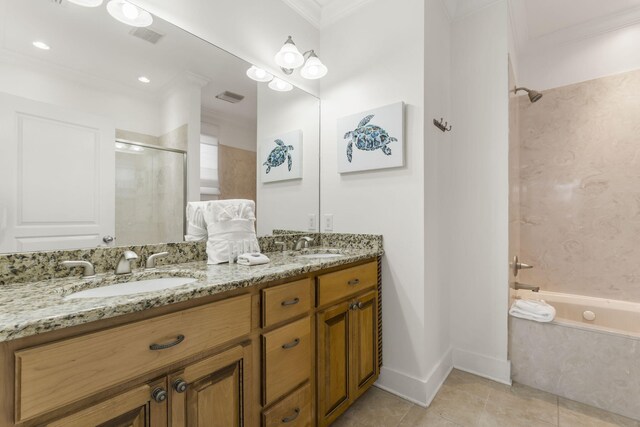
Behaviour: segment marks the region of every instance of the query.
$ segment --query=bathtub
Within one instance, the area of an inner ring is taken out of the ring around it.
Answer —
[[[509,355],[512,365],[512,380],[520,383],[629,417],[640,420],[640,304],[614,300],[542,291],[538,293],[520,290],[512,292],[512,297],[543,300],[556,308],[556,317],[553,322],[544,324],[516,318],[509,316]]]

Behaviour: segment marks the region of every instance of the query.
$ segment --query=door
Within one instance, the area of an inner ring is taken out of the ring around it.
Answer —
[[[47,427],[167,427],[167,406],[166,377],[154,382],[137,387],[75,413],[53,422],[46,424]]]
[[[353,342],[352,351],[351,371],[352,375],[352,399],[356,399],[369,388],[377,378],[378,364],[378,351],[377,347],[378,343],[378,326],[377,291],[372,291],[357,298],[355,303],[352,306],[352,338]]]
[[[321,311],[317,315],[318,331],[318,418],[320,426],[330,425],[348,406],[350,401],[349,379],[350,371],[351,329],[350,302],[346,301]]]
[[[190,365],[180,371],[174,373],[169,376],[169,386],[171,390],[171,397],[170,418],[172,427],[239,427],[252,425],[247,420],[248,409],[245,402],[246,396],[251,396],[249,374],[251,370],[249,364],[251,359],[250,352],[252,346],[248,343],[244,345],[239,345],[216,355]]]
[[[0,93],[0,252],[27,251],[82,248],[101,245],[103,236],[114,235],[115,149],[115,129],[110,120],[57,106]]]

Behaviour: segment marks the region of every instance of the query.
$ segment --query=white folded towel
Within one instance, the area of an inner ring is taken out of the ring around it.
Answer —
[[[250,266],[264,264],[269,263],[270,259],[266,255],[259,253],[244,253],[246,254],[239,255],[237,261],[238,265],[246,265]]]
[[[208,236],[207,225],[204,216],[204,211],[209,202],[188,202],[186,209],[187,229],[187,233],[185,236],[185,241],[206,241]]]
[[[542,300],[532,300],[516,299],[509,310],[509,314],[515,317],[541,322],[550,322],[555,319],[556,309]]]
[[[206,248],[208,257],[208,264],[217,264],[228,262],[229,258],[229,242],[248,241],[252,248],[259,248],[255,230],[255,202],[251,200],[237,199],[230,199],[208,202],[204,211],[204,216],[207,226],[208,239]]]

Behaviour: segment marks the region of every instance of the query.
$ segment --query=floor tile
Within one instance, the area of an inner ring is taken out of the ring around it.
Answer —
[[[538,426],[545,427],[558,425],[558,400],[556,396],[518,384],[500,390],[494,390],[490,394],[481,419],[480,425],[487,426],[498,426],[529,427]]]
[[[404,417],[398,427],[458,427],[459,425],[436,414],[433,410],[424,408],[414,405]]]
[[[455,369],[453,369],[446,380],[445,384],[463,391],[473,394],[482,399],[486,399],[491,391],[504,391],[509,389],[509,386],[502,384],[468,373]]]
[[[437,415],[462,426],[475,426],[479,424],[488,396],[488,391],[486,397],[482,398],[475,394],[466,391],[462,388],[458,386],[445,383],[440,390],[428,409]]]
[[[634,420],[577,402],[562,398],[559,398],[559,425],[562,427],[610,427],[608,426],[638,427],[640,423]]]
[[[373,387],[357,401],[353,405],[341,418],[345,418],[349,420],[355,421],[363,426],[372,427],[384,427],[397,426],[413,405],[413,404],[390,393],[384,391],[375,387]]]

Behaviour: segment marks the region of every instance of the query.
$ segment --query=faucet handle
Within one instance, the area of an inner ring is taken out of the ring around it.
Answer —
[[[147,258],[146,263],[146,269],[155,269],[156,267],[156,263],[157,259],[163,258],[168,256],[169,252],[166,251],[158,253],[152,254]]]
[[[283,253],[286,249],[286,243],[283,241],[275,241],[274,243],[276,247],[280,248],[280,249]]]
[[[83,267],[83,273],[82,277],[86,279],[95,277],[96,274],[94,265],[90,262],[85,260],[68,260],[66,261],[62,261],[60,264],[65,267],[69,268],[78,267]]]
[[[519,271],[525,269],[531,269],[535,266],[520,262],[519,261],[518,257],[516,254],[513,258],[511,265],[512,273],[514,277],[517,277]]]

